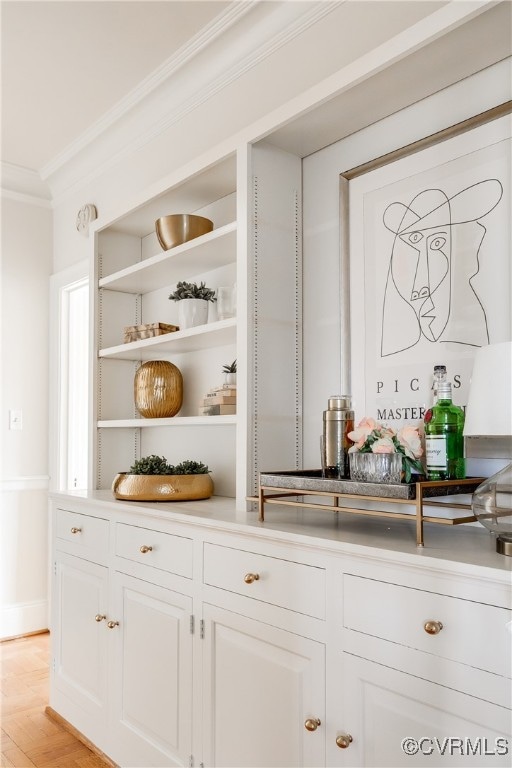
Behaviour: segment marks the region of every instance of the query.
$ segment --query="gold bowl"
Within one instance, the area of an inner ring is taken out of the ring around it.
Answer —
[[[201,216],[190,214],[174,214],[164,216],[156,220],[155,227],[158,240],[163,250],[168,250],[213,230],[213,221]]]
[[[206,499],[211,497],[214,489],[213,482],[209,474],[177,475],[136,475],[128,473],[118,473],[114,479],[112,486],[112,490],[116,499],[138,501],[182,501]]]

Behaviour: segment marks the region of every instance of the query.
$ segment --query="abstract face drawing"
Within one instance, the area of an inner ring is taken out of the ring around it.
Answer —
[[[450,342],[481,346],[489,342],[485,312],[471,281],[480,272],[479,256],[486,229],[479,221],[497,206],[503,194],[501,183],[495,179],[488,179],[466,188],[450,198],[441,189],[428,189],[417,194],[408,205],[398,202],[391,203],[384,212],[383,221],[386,228],[395,234],[386,282],[382,316],[381,357],[388,356],[412,347],[423,338],[431,342]]]

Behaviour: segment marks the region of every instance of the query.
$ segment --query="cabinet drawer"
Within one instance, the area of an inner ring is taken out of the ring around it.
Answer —
[[[344,601],[343,624],[345,628],[357,631],[500,675],[511,676],[512,612],[507,609],[356,576],[344,575]],[[439,622],[438,626],[425,627],[426,622]],[[428,628],[434,631],[438,630],[436,634],[429,634]]]
[[[246,551],[238,550],[211,544],[204,544],[204,580],[206,584],[320,619],[325,619],[325,569]]]
[[[187,578],[192,578],[193,568],[193,544],[191,539],[141,527],[119,523],[116,525],[115,544],[115,554],[120,557]]]
[[[56,512],[56,533],[57,543],[64,541],[71,546],[72,553],[94,561],[103,562],[108,554],[109,521],[107,520],[58,508]]]

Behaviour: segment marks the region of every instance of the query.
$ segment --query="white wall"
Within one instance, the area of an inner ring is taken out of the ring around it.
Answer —
[[[2,362],[1,393],[1,462],[0,571],[0,638],[8,637],[47,628],[47,555],[48,421],[48,282],[52,264],[52,210],[48,207],[5,197],[2,201],[1,276],[1,355]],[[10,409],[22,411],[22,430],[9,430],[9,413]]]

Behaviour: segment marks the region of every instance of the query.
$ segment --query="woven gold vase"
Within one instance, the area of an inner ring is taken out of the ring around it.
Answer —
[[[177,414],[182,406],[183,396],[183,381],[181,372],[173,363],[166,361],[147,361],[140,366],[135,376],[134,383],[134,396],[136,408],[143,418],[162,418],[171,417]]]

